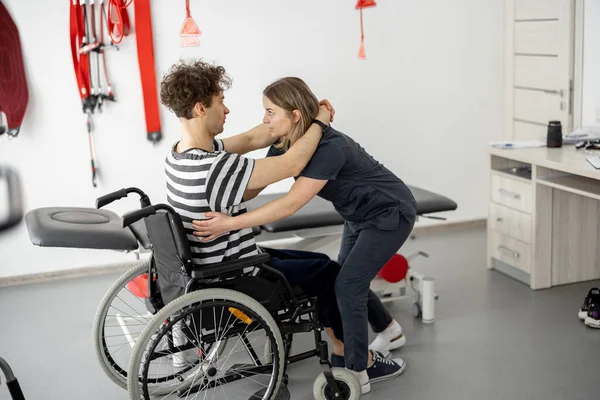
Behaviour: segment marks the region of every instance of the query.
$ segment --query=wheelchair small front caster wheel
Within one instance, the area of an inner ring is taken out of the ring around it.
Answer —
[[[422,317],[422,309],[419,303],[413,303],[412,310],[413,315],[415,318],[419,318]]]
[[[361,396],[361,386],[359,381],[355,374],[349,370],[342,368],[332,368],[331,371],[340,391],[338,396],[335,395],[335,389],[328,385],[325,375],[322,372],[316,379],[313,386],[313,396],[315,400],[358,400]]]

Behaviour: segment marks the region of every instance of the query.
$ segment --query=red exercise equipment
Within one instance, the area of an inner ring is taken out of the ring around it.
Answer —
[[[406,278],[408,271],[409,267],[408,260],[403,256],[399,254],[394,254],[387,263],[383,267],[378,274],[381,278],[388,282],[392,283],[396,283],[401,281]]]
[[[137,276],[127,283],[127,289],[135,296],[139,298],[147,299],[149,298],[148,285],[148,273]]]

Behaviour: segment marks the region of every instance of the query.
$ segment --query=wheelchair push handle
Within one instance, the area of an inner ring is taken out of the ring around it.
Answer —
[[[138,210],[133,211],[125,214],[122,218],[122,227],[126,227],[142,219],[155,214],[158,210],[164,210],[172,214],[176,214],[176,211],[170,206],[166,204],[159,204],[157,205],[150,205]]]
[[[99,209],[119,199],[123,198],[127,196],[127,193],[125,189],[121,189],[116,191],[102,196],[96,199],[96,208]]]
[[[10,367],[4,359],[0,358],[0,369],[4,374],[6,378],[8,388],[10,393],[13,400],[25,400],[25,398],[19,384]]]
[[[142,208],[146,207],[151,205],[149,197],[141,190],[137,188],[132,187],[126,189],[124,188],[110,193],[97,198],[96,203],[96,208],[99,209],[117,200],[127,197],[129,193],[137,193],[140,197],[140,203]]]
[[[124,228],[138,221],[151,215],[155,214],[156,208],[150,205],[141,209],[132,211],[123,215],[122,218],[122,227]]]

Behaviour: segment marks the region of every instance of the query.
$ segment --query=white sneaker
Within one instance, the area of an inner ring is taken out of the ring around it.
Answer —
[[[588,315],[585,319],[584,321],[587,326],[594,328],[600,329],[600,319],[596,319],[592,316]]]
[[[186,366],[195,364],[199,361],[200,357],[198,349],[195,347],[189,349],[174,353],[172,356],[172,363],[174,368],[179,369],[185,368]],[[179,321],[172,329],[173,339],[173,345],[178,347],[183,346],[188,343],[182,328],[183,321]]]
[[[179,352],[172,355],[172,360],[173,368],[178,369],[182,369],[188,366],[197,364],[201,358],[198,353],[198,349],[192,348]]]
[[[388,328],[384,331],[378,334],[374,341],[370,344],[368,348],[373,351],[376,351],[382,354],[384,358],[389,358],[392,350],[398,349],[406,344],[406,338],[404,334],[400,325],[396,321],[392,326]]]
[[[369,393],[371,389],[371,385],[369,377],[366,370],[359,372],[355,372],[357,371],[349,370],[352,372],[356,375],[361,385],[361,394],[365,394]]]

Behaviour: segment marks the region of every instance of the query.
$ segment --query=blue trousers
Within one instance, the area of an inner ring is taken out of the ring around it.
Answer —
[[[358,229],[347,223],[344,226],[342,241],[338,261],[341,267],[335,283],[335,290],[343,325],[343,330],[347,333],[344,338],[345,367],[355,371],[362,371],[367,368],[368,354],[368,325],[369,321],[375,333],[385,330],[392,322],[391,317],[379,299],[370,289],[370,283],[387,262],[400,248],[409,236],[414,225],[414,221],[410,221],[399,215],[400,222],[396,230],[381,230],[374,227]]]
[[[292,250],[279,250],[267,248],[262,249],[271,255],[270,266],[283,273],[292,287],[296,286],[301,288],[306,295],[319,297],[318,307],[320,320],[324,326],[332,329],[336,337],[343,341],[343,327],[335,293],[335,283],[341,266],[326,255],[321,253]]]

